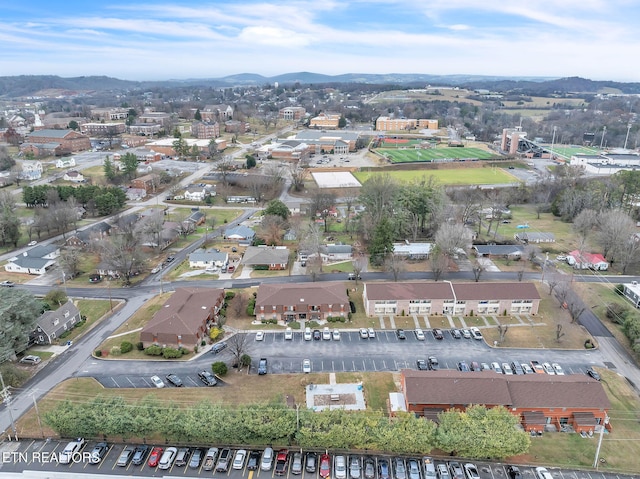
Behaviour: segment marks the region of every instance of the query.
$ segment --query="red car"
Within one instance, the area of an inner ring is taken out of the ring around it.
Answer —
[[[151,452],[148,461],[148,466],[151,467],[157,467],[159,461],[163,453],[163,448],[161,447],[154,447]]]
[[[325,479],[329,477],[330,475],[330,456],[327,454],[323,454],[321,457],[320,461],[320,465],[319,474],[321,478]]]

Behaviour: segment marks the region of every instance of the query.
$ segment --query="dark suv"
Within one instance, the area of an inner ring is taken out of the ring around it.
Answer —
[[[258,374],[261,375],[266,375],[267,373],[267,359],[265,358],[261,358],[259,362],[258,369]]]

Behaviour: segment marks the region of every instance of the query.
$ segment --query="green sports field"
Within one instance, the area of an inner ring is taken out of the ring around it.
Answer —
[[[425,177],[433,176],[440,183],[444,185],[476,185],[499,184],[510,184],[519,182],[518,178],[511,175],[502,169],[498,168],[467,168],[469,169],[418,170],[390,171],[354,172],[353,175],[362,183],[374,175],[388,174],[393,178],[400,182],[408,182]]]
[[[568,160],[574,155],[578,154],[589,155],[595,155],[599,154],[599,150],[597,148],[593,148],[580,146],[555,146],[552,148],[549,146],[545,147],[552,151],[555,156]]]
[[[471,158],[478,159],[490,159],[495,155],[479,148],[455,147],[449,147],[429,149],[417,149],[409,147],[405,149],[401,148],[381,148],[374,150],[385,158],[389,158],[392,163],[429,162],[444,159],[467,159]]]

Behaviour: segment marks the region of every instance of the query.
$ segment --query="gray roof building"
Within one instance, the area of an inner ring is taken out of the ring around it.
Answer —
[[[31,334],[31,342],[37,344],[51,344],[64,333],[71,330],[81,319],[81,313],[71,300],[70,300],[55,311],[47,311],[38,319],[36,328]]]

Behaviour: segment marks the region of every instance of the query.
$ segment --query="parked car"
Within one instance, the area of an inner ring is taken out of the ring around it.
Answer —
[[[199,448],[196,448],[193,452],[191,456],[191,458],[189,462],[189,468],[194,469],[195,469],[199,468],[203,458],[203,450]]]
[[[408,475],[409,479],[421,479],[420,470],[419,464],[417,459],[411,458],[407,461],[407,465]]]
[[[85,438],[78,438],[73,441],[70,441],[65,447],[62,452],[59,456],[59,462],[62,464],[67,464],[71,463],[73,457],[81,451],[85,444]]]
[[[591,367],[587,367],[586,372],[586,374],[595,379],[598,381],[602,380],[598,372],[593,369],[593,367],[589,366]]]
[[[267,358],[262,358],[259,360],[258,369],[258,375],[265,375],[267,374],[268,364]]]
[[[346,479],[347,475],[347,470],[346,457],[343,455],[336,455],[334,458],[334,475],[336,479]]]
[[[284,334],[284,339],[287,340],[293,340],[293,330],[289,327],[287,327]]]
[[[521,363],[522,371],[523,369],[524,374],[533,374],[534,372],[534,371],[529,364],[523,363]]]
[[[555,371],[553,367],[552,367],[550,363],[545,362],[545,363],[542,364],[543,370],[544,368],[544,372],[550,375],[555,375]]]
[[[34,240],[32,241],[30,241],[27,246],[33,246],[37,245],[38,241]]]
[[[189,461],[190,453],[191,452],[189,448],[185,447],[181,448],[179,448],[176,457],[175,462],[175,466],[178,467],[182,467],[186,466]]]
[[[517,375],[523,375],[525,374],[523,369],[520,363],[514,361],[514,362],[511,363],[511,368],[514,374]]]
[[[350,479],[361,479],[361,460],[359,456],[351,455],[353,456],[349,456],[349,475]]]
[[[476,327],[471,327],[470,330],[472,337],[477,340],[482,340],[483,338],[483,336],[480,330]]]
[[[510,479],[522,479],[522,475],[518,466],[511,465],[507,467],[507,475],[508,475]]]
[[[157,467],[160,460],[162,456],[164,451],[162,447],[157,446],[152,449],[148,459],[147,464],[150,467]]]
[[[376,334],[374,329],[372,328],[368,328],[367,331],[369,339],[372,339],[376,337]]]
[[[91,451],[89,461],[92,464],[99,464],[102,460],[110,448],[106,442],[98,442]]]
[[[39,364],[41,361],[41,357],[34,355],[27,355],[20,359],[20,363],[32,365]]]
[[[212,354],[217,354],[226,349],[228,345],[226,342],[222,341],[213,345],[212,349],[211,350]]]
[[[228,265],[227,270],[228,273],[233,273],[235,270],[235,266],[233,265]]]
[[[234,458],[232,468],[236,470],[242,470],[244,466],[247,455],[247,451],[243,449],[239,449],[241,450],[237,450]]]
[[[556,375],[565,375],[565,374],[561,366],[557,363],[552,363],[551,365]]]
[[[287,449],[280,449],[276,457],[276,463],[274,471],[275,475],[281,476],[286,474],[288,467],[289,455]]]
[[[119,456],[117,460],[116,465],[120,467],[127,467],[134,453],[135,447],[131,445],[127,445],[123,450]]]
[[[462,335],[459,329],[455,328],[454,328],[450,330],[452,337],[455,339],[461,339],[462,337]]]
[[[471,370],[466,362],[467,361],[460,361],[457,366],[459,371],[464,372],[468,372]]]
[[[424,333],[421,329],[415,329],[414,332],[416,339],[420,341],[424,341],[426,339]]]
[[[469,365],[471,371],[472,371],[476,372],[481,371],[481,366],[478,362],[474,361],[472,361]]]
[[[348,276],[348,280],[360,280],[362,275],[354,273],[349,273]]]
[[[229,469],[231,458],[231,450],[225,448],[220,451],[216,468],[216,472],[227,472]]]
[[[259,331],[256,333],[255,340],[258,341],[263,341],[265,336],[264,332],[263,331]]]
[[[462,336],[466,339],[471,339],[472,337],[472,335],[469,329],[463,329],[461,330]]]
[[[363,339],[367,339],[369,338],[367,329],[365,328],[361,328],[359,331],[360,338]]]
[[[404,330],[402,329],[397,329],[396,331],[396,335],[399,340],[406,340],[406,335]]]
[[[135,465],[141,465],[145,461],[147,453],[149,449],[149,446],[145,445],[139,445],[135,447],[135,450],[132,459],[132,464]]]
[[[535,373],[540,374],[544,374],[545,370],[540,362],[535,360],[531,360],[530,363],[531,367],[534,372]]]
[[[366,457],[364,460],[364,464],[363,468],[364,472],[364,478],[367,479],[375,479],[375,463],[374,459],[370,457]]]
[[[542,467],[539,467],[535,468],[536,477],[539,479],[553,479],[553,477],[546,468]]]
[[[464,466],[464,470],[466,474],[467,479],[480,479],[480,476],[477,468],[474,464],[470,463],[466,463]]]
[[[308,327],[306,327],[304,333],[304,340],[307,341],[311,341],[312,339],[312,332],[310,328]]]
[[[168,447],[164,452],[161,457],[157,467],[162,470],[170,469],[174,461],[178,451],[176,447]]]
[[[394,479],[407,479],[406,469],[404,461],[402,458],[397,457],[392,459]]]
[[[301,452],[294,452],[291,467],[291,474],[295,475],[299,475],[302,473],[303,467],[303,457]]]
[[[510,365],[506,362],[503,362],[501,366],[504,375],[513,375],[513,370],[512,370]]]
[[[390,479],[390,469],[388,460],[383,458],[379,458],[381,459],[378,459],[378,478],[381,479]]]
[[[486,362],[482,362],[481,365],[481,371],[488,371],[492,370],[491,366],[487,363]]]
[[[204,370],[200,372],[199,371],[198,376],[203,383],[207,386],[215,386],[217,385],[217,381],[215,377],[212,373],[205,370]]]
[[[432,458],[426,456],[422,458],[423,472],[425,479],[436,479],[436,470],[435,465]]]
[[[313,331],[313,340],[317,341],[322,339],[321,331],[317,329],[316,329],[314,330]]]
[[[322,339],[325,340],[331,340],[331,332],[329,328],[328,327],[324,327],[322,333]]]
[[[304,359],[302,365],[302,372],[305,373],[311,373],[311,361],[308,359]]]
[[[449,467],[452,479],[465,479],[464,471],[460,464],[456,461],[451,461],[453,462],[449,462]]]
[[[260,469],[264,471],[268,471],[271,470],[273,462],[274,454],[274,450],[270,447],[266,447],[268,448],[265,448],[262,455],[262,459],[260,465]]]
[[[336,341],[339,341],[341,338],[340,332],[338,329],[334,329],[332,333],[332,339]]]
[[[181,379],[176,375],[172,373],[166,376],[167,381],[172,384],[176,387],[182,387],[183,383]]]
[[[495,372],[499,374],[502,374],[502,370],[499,363],[497,362],[492,362],[491,365],[491,369]]]
[[[420,370],[429,370],[428,364],[426,363],[428,362],[423,359],[418,359],[416,362],[417,369]]]
[[[450,475],[447,468],[445,464],[441,463],[437,465],[437,474],[439,479],[450,479]]]
[[[1,282],[0,281],[0,286],[3,287],[14,287],[15,285],[15,283],[11,281],[6,280]]]
[[[307,452],[305,458],[305,468],[306,472],[311,473],[315,473],[317,468],[317,456],[316,454],[312,452]]]
[[[438,340],[443,340],[444,338],[444,336],[442,330],[437,328],[432,329],[432,333],[435,339]]]
[[[326,453],[321,456],[320,461],[319,474],[322,479],[327,479],[330,475],[331,468],[330,465],[331,463],[330,456]]]

